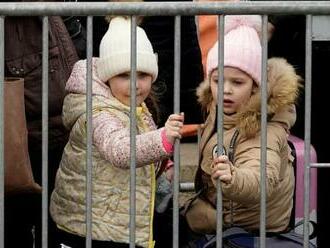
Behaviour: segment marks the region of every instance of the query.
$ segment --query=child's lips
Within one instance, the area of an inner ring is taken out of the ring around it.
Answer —
[[[233,101],[228,99],[224,99],[223,104],[224,104],[224,108],[225,107],[231,106],[234,102]]]

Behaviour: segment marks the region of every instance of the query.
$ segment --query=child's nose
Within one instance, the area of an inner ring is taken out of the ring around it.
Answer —
[[[231,93],[232,92],[230,84],[228,82],[224,82],[224,93],[227,94]]]

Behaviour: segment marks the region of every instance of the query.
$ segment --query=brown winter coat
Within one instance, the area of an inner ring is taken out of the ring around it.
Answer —
[[[7,17],[5,24],[5,77],[11,76],[24,78],[26,115],[29,139],[29,147],[37,151],[41,151],[41,130],[42,108],[42,19],[39,17]],[[49,116],[49,149],[56,148],[61,145],[63,148],[67,140],[68,132],[64,127],[62,123],[61,117],[63,101],[65,94],[65,83],[69,77],[74,64],[78,59],[75,48],[63,22],[61,17],[55,16],[50,16],[49,19]]]
[[[284,59],[269,59],[268,66],[268,113],[267,136],[267,178],[266,183],[267,205],[267,222],[266,227],[268,232],[277,232],[285,230],[288,226],[293,202],[294,178],[291,151],[287,143],[287,138],[290,127],[294,124],[296,118],[294,104],[298,95],[299,79],[294,70]],[[224,148],[227,152],[230,141],[236,129],[240,130],[235,146],[232,173],[232,181],[228,184],[222,183],[224,214],[224,225],[228,226],[232,223],[248,230],[259,230],[260,204],[260,154],[261,150],[260,137],[260,94],[256,93],[249,101],[236,115],[224,117]],[[215,130],[216,124],[215,117],[217,113],[210,94],[209,82],[203,82],[198,90],[199,100],[203,106],[209,108],[209,113],[202,136],[200,147],[200,161],[195,180],[197,190],[206,189],[202,197],[216,207],[216,190],[210,178],[213,155],[216,150],[217,139]],[[210,230],[216,230],[215,209],[209,216]]]

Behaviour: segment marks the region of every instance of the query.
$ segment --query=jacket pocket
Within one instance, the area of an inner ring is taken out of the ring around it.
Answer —
[[[6,63],[7,69],[12,76],[17,76],[24,77],[34,71],[39,67],[41,67],[41,54],[39,53],[32,53],[34,54],[25,55],[19,58],[18,58],[11,60],[7,60]]]
[[[42,51],[39,52],[35,51],[30,54],[26,55],[23,55],[17,58],[13,59],[7,59],[6,62],[7,69],[9,73],[13,76],[17,76],[24,77],[31,75],[37,75],[41,80],[42,74],[41,75],[42,69]],[[53,46],[55,47],[50,48],[48,52],[49,62],[49,72],[51,73],[57,70],[59,65],[58,61],[59,57],[59,50],[58,46]]]
[[[6,68],[9,75],[24,78],[25,99],[27,118],[28,121],[41,119],[42,105],[41,103],[42,99],[42,52],[36,52],[34,53],[6,61]],[[56,46],[49,49],[49,64],[48,68],[49,74],[49,113],[50,117],[61,114],[63,101],[65,92],[65,79],[62,79],[63,70],[60,66],[60,59],[59,48]]]

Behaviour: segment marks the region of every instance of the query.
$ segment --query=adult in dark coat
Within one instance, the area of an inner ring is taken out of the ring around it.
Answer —
[[[34,177],[37,183],[41,185],[42,165],[41,159],[42,153],[42,19],[39,17],[7,17],[5,21],[5,77],[19,77],[24,78],[25,108],[28,133],[28,142],[29,154]],[[68,131],[64,128],[61,117],[62,107],[65,91],[65,84],[71,72],[73,65],[78,59],[75,49],[61,17],[51,16],[49,20],[49,112],[49,149],[48,155],[49,187],[48,189],[51,193],[54,186],[55,176],[63,150],[68,138]],[[32,248],[35,239],[35,247],[41,247],[41,224],[41,193],[24,193],[15,195],[5,195],[5,248],[14,248],[21,247]]]

